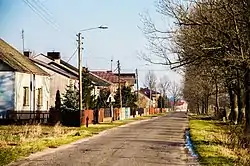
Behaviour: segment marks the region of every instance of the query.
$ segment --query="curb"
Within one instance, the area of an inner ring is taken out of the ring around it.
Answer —
[[[97,138],[102,136],[108,134],[108,132],[111,132],[120,128],[127,127],[131,125],[139,124],[145,122],[154,120],[165,116],[159,116],[157,117],[153,117],[149,119],[142,120],[138,120],[130,123],[115,127],[102,131],[99,133],[95,135],[88,137],[83,138],[76,141],[72,142],[68,144],[62,145],[56,148],[47,148],[41,151],[39,151],[33,154],[31,154],[28,156],[12,162],[7,165],[8,166],[20,166],[26,163],[24,162],[28,160],[33,160],[35,159],[43,156],[46,155],[61,151],[70,148],[74,148],[72,147],[78,146],[78,144],[89,141],[89,140]]]

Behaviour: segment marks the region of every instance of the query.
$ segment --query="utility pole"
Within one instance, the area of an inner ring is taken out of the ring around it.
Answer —
[[[137,94],[137,101],[139,98],[139,89],[138,76],[138,69],[136,69],[136,80]]]
[[[78,62],[79,78],[79,117],[80,115],[79,119],[80,123],[79,124],[81,127],[82,117],[82,53],[81,55],[82,48],[81,33],[79,33],[77,34],[78,40],[77,38],[78,46]]]
[[[111,72],[113,72],[113,56],[111,59]]]
[[[152,90],[150,85],[150,109],[151,107],[152,101],[151,103],[152,99]]]
[[[22,28],[22,42],[23,52],[24,54],[24,30]]]
[[[121,87],[120,73],[121,68],[120,70],[120,62],[118,59],[117,63],[118,75],[119,88],[120,100],[120,108],[122,108],[122,100]]]

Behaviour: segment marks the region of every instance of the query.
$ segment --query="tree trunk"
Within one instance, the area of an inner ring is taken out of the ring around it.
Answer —
[[[237,88],[238,96],[237,94],[238,99],[237,97],[238,105],[238,117],[237,121],[239,125],[240,124],[242,123],[243,111],[243,106],[242,95],[243,95],[240,82],[239,72],[237,69]]]
[[[200,106],[198,102],[197,104],[197,113],[199,116],[200,112]]]
[[[208,116],[209,103],[209,96],[207,94],[206,99],[206,113]]]
[[[249,113],[250,109],[250,71],[247,67],[246,70],[244,78],[245,95],[245,117],[246,121],[245,126],[245,133],[248,137],[250,134],[250,111]]]
[[[242,123],[243,113],[243,109],[242,94],[242,89],[240,88],[238,88],[238,93],[237,97],[239,98],[237,98],[238,104],[238,117],[237,121],[240,125]]]
[[[218,116],[219,110],[219,104],[218,91],[218,85],[216,80],[216,84],[214,85],[216,85],[216,89],[215,100],[215,109],[216,107],[215,112],[215,116]]]
[[[236,105],[236,94],[234,93],[232,88],[230,84],[229,90],[230,104],[230,109],[231,109],[229,117],[230,122],[233,122],[233,124],[236,120],[236,111],[235,113]]]
[[[205,112],[205,102],[203,98],[202,103],[202,113],[204,116]]]
[[[234,124],[237,124],[238,113],[237,106],[237,96],[235,92],[233,94],[233,99],[234,105],[233,103],[234,109],[233,108],[234,112],[233,110],[234,113],[233,120]]]

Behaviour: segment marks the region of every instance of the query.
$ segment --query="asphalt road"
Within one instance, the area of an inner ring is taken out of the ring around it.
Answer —
[[[161,166],[166,165],[170,166],[183,165],[195,165],[195,164],[190,157],[184,150],[184,129],[188,126],[188,121],[184,112],[176,112],[174,113],[170,113],[166,116],[158,118],[154,118],[151,120],[128,125],[114,129],[112,129],[100,135],[83,142],[80,142],[52,153],[42,155],[33,155],[33,157],[11,164],[11,166],[17,165],[26,166]]]

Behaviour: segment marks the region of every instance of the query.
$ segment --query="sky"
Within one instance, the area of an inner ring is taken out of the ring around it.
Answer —
[[[33,51],[35,54],[44,53],[51,51],[60,51],[62,59],[68,61],[77,48],[76,35],[80,30],[97,27],[101,25],[109,27],[105,30],[98,29],[82,32],[83,40],[83,65],[88,67],[91,70],[111,70],[111,59],[113,59],[113,69],[115,69],[119,59],[121,66],[121,72],[134,72],[137,67],[138,69],[140,87],[143,86],[146,73],[150,70],[154,72],[159,80],[163,75],[168,77],[170,81],[180,82],[182,78],[180,75],[172,71],[165,66],[157,65],[152,65],[138,57],[138,52],[147,51],[145,48],[147,42],[142,32],[138,27],[142,26],[140,14],[148,12],[153,20],[158,23],[163,23],[161,16],[156,11],[155,4],[155,0],[125,0],[121,1],[115,0],[56,0],[0,0],[0,37],[20,51],[23,49],[22,40],[22,28],[24,31],[24,42],[25,50]],[[68,62],[77,67],[77,54]],[[168,19],[163,21],[168,22]]]

